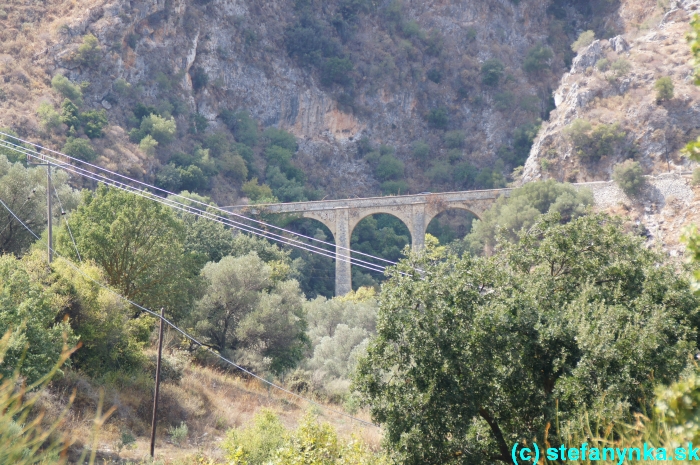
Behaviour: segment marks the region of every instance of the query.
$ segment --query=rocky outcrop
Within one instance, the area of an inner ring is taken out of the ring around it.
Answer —
[[[697,1],[671,2],[666,11],[659,12],[657,5],[650,5],[635,17],[645,28],[626,25],[630,32],[607,40],[597,40],[579,52],[573,63],[570,71],[563,76],[554,96],[556,107],[548,122],[544,123],[525,165],[521,182],[550,178],[572,181],[610,180],[614,165],[628,158],[638,160],[648,174],[685,171],[691,168],[691,163],[679,153],[686,142],[696,137],[700,131],[700,92],[694,84],[690,51],[685,38],[690,17],[698,7]],[[583,119],[595,125],[602,124],[617,124],[625,134],[624,140],[598,160],[581,160],[574,153],[571,139],[566,130],[575,119]],[[667,101],[657,101],[654,85],[658,78],[669,76],[674,84],[674,97]],[[631,1],[620,7],[623,12],[632,8]]]

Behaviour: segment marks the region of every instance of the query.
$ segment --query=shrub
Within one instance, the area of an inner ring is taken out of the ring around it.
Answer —
[[[453,181],[459,186],[465,188],[473,184],[477,175],[477,169],[469,162],[465,161],[456,165],[453,169],[452,172]]]
[[[104,109],[100,110],[93,110],[82,113],[80,117],[85,134],[91,139],[103,137],[103,128],[107,126],[108,123],[106,113]]]
[[[65,154],[78,159],[89,162],[93,161],[97,158],[97,154],[91,144],[89,140],[69,136],[62,150]]]
[[[581,33],[576,41],[571,45],[571,49],[575,52],[577,52],[583,48],[591,44],[595,39],[595,34],[593,30],[588,30]]]
[[[427,177],[431,180],[431,183],[436,184],[442,184],[446,183],[450,181],[452,177],[452,168],[447,162],[443,161],[436,161],[432,166],[426,173]]]
[[[180,448],[181,445],[187,437],[189,432],[187,425],[182,421],[179,426],[175,427],[168,427],[168,433],[171,438],[171,442]]]
[[[638,194],[645,182],[641,165],[637,162],[632,160],[627,160],[622,163],[616,165],[613,170],[613,179],[624,192],[630,197]]]
[[[538,45],[529,49],[523,64],[523,68],[526,73],[532,74],[536,74],[546,69],[550,66],[550,62],[553,57],[553,53],[551,49],[543,45]]]
[[[220,115],[224,123],[233,133],[236,140],[237,141],[249,147],[254,147],[258,141],[258,123],[251,117],[247,111],[241,111],[235,112],[231,110],[223,110]]]
[[[246,428],[229,430],[222,444],[222,448],[226,455],[227,460],[237,463],[243,463],[260,464],[267,463],[274,458],[276,451],[283,446],[286,438],[286,429],[271,409],[261,409],[253,418],[252,424]]]
[[[620,58],[614,62],[610,65],[610,69],[613,73],[613,77],[618,78],[625,76],[631,70],[631,66],[630,62],[622,58]]]
[[[281,147],[292,152],[292,153],[296,152],[298,147],[295,136],[287,131],[271,127],[267,129],[263,132],[263,136],[268,145]]]
[[[449,131],[445,133],[443,137],[443,141],[446,147],[454,149],[455,148],[463,148],[465,140],[465,135],[463,131],[459,130],[455,130],[453,131]]]
[[[436,68],[431,68],[433,69],[428,70],[426,74],[426,77],[431,81],[437,84],[441,83],[442,77],[442,71]]]
[[[412,156],[418,161],[422,163],[426,161],[429,157],[430,153],[430,147],[425,141],[419,140],[414,143],[412,147]]]
[[[504,73],[505,68],[502,62],[497,59],[489,59],[484,62],[481,67],[482,83],[491,87],[497,86]]]
[[[101,58],[101,51],[98,40],[93,34],[88,34],[83,37],[83,41],[74,55],[73,54],[72,60],[82,66],[93,67],[97,65]]]
[[[73,102],[65,98],[61,106],[61,112],[60,119],[62,123],[66,124],[71,131],[74,132],[80,127],[80,122],[78,110],[77,106]]]
[[[189,131],[193,134],[200,134],[205,132],[208,127],[209,123],[205,116],[198,112],[190,114],[190,126]]]
[[[426,118],[428,123],[431,128],[438,129],[446,129],[449,123],[449,118],[447,110],[445,107],[431,109]]]
[[[350,59],[345,58],[331,57],[324,62],[321,68],[320,79],[321,83],[326,86],[330,86],[333,84],[338,84],[346,87],[352,83],[352,77],[353,65]]]
[[[140,128],[143,133],[148,134],[159,143],[164,144],[171,142],[175,137],[177,129],[175,120],[172,117],[168,119],[162,117],[155,114],[151,114],[143,118],[141,122]]]
[[[221,173],[237,181],[242,182],[248,177],[248,169],[245,160],[240,155],[227,152],[222,155],[217,161],[217,166]]]
[[[387,181],[383,182],[380,186],[382,193],[389,195],[409,194],[409,186],[407,182],[403,180],[398,181]]]
[[[604,73],[608,71],[610,68],[610,62],[611,61],[606,58],[602,58],[596,62],[595,66],[599,71]]]
[[[155,155],[155,150],[158,145],[158,141],[157,141],[150,135],[146,135],[139,143],[139,147],[146,155],[151,157]]]
[[[692,173],[692,185],[696,186],[700,185],[700,167],[698,167],[694,169]]]
[[[383,155],[379,158],[377,166],[375,169],[375,174],[380,181],[396,180],[404,175],[404,166],[403,162],[388,153],[387,155]]]
[[[566,128],[565,132],[569,137],[573,144],[576,155],[583,160],[589,160],[594,161],[599,160],[602,156],[613,154],[616,148],[626,137],[626,133],[622,130],[618,124],[599,124],[594,128],[590,122],[580,119],[576,119],[570,126]]]
[[[64,97],[74,102],[78,106],[82,105],[82,92],[79,86],[72,84],[65,76],[58,74],[54,76],[51,82],[53,89],[60,93]]]
[[[178,191],[180,189],[181,183],[180,169],[173,163],[169,163],[160,170],[156,176],[156,185],[159,187],[172,192]]]
[[[258,185],[258,178],[253,178],[242,185],[241,191],[254,203],[273,203],[278,200],[273,195],[271,188],[267,184]]]
[[[37,114],[40,120],[43,127],[46,131],[52,131],[57,129],[61,127],[62,122],[61,115],[54,109],[52,105],[46,102],[42,102],[38,107]]]
[[[657,93],[656,99],[658,103],[659,102],[672,99],[674,96],[674,86],[671,78],[667,76],[659,79],[655,82],[654,87]]]
[[[205,87],[206,87],[209,81],[209,77],[205,70],[199,67],[193,69],[191,75],[191,79],[193,90],[196,92]]]

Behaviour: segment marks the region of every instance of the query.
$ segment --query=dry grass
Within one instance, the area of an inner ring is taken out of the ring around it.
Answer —
[[[319,416],[319,420],[333,425],[341,437],[360,436],[372,449],[378,449],[382,433],[378,428],[362,426],[348,418],[320,408],[285,393],[267,388],[260,381],[242,378],[221,370],[189,364],[184,370],[182,379],[177,383],[170,381],[162,383],[159,410],[159,423],[155,457],[166,462],[183,459],[198,453],[216,460],[223,458],[218,446],[228,429],[247,425],[260,408],[273,409],[287,428],[294,428],[305,413],[311,410]],[[105,387],[105,408],[116,407],[116,412],[102,428],[99,447],[100,455],[105,460],[125,459],[139,461],[146,458],[149,452],[150,418],[152,406],[152,381],[147,373],[143,378],[123,383],[118,387],[108,382]],[[70,371],[65,379],[55,382],[51,391],[44,396],[40,406],[47,411],[47,421],[62,411],[71,392],[76,389],[77,394],[66,424],[66,432],[79,438],[88,437],[101,390],[96,383]],[[189,430],[188,438],[179,446],[172,443],[167,433],[168,427],[178,425],[185,422]],[[135,447],[123,450],[117,455],[117,448],[121,435],[126,430],[136,437]],[[358,413],[358,417],[367,421],[370,417],[365,413]],[[332,410],[343,410],[341,406],[331,405]]]

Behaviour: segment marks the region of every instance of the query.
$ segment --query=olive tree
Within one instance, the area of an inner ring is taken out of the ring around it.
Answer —
[[[604,215],[586,215],[561,225],[558,213],[542,216],[530,229],[521,231],[517,243],[500,237],[493,257],[442,258],[434,251],[412,256],[395,268],[381,295],[376,335],[356,373],[356,387],[370,406],[373,419],[385,427],[385,444],[400,464],[487,463],[510,460],[510,450],[515,442],[543,442],[548,428],[576,421],[590,408],[604,418],[621,414],[632,422],[632,413],[645,410],[653,396],[654,383],[674,381],[697,352],[698,300],[690,291],[686,277],[664,262],[662,256],[644,247],[642,239],[625,233],[620,222]]]

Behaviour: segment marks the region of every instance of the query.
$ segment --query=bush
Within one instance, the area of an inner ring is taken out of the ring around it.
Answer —
[[[270,127],[263,132],[263,137],[266,141],[267,145],[272,146],[277,146],[286,149],[293,153],[297,151],[298,148],[295,136],[287,131]]]
[[[375,167],[375,175],[380,181],[395,180],[404,176],[404,163],[390,154],[380,156],[376,169]]]
[[[671,78],[667,76],[659,79],[655,82],[654,87],[657,93],[656,98],[657,102],[673,99],[674,95],[674,86]]]
[[[618,78],[625,76],[631,70],[631,66],[630,62],[622,58],[620,58],[614,62],[610,65],[610,69],[613,73],[613,77]]]
[[[696,167],[698,168],[693,169],[692,176],[692,185],[696,186],[700,185],[700,167]]]
[[[320,79],[321,83],[326,86],[330,86],[333,84],[338,84],[344,86],[352,85],[352,77],[353,65],[350,59],[345,58],[331,57],[324,62],[321,68]]]
[[[484,62],[481,67],[482,83],[486,85],[494,87],[497,86],[504,73],[505,68],[502,62],[497,59],[489,59]]]
[[[436,68],[431,68],[433,69],[428,70],[426,74],[426,77],[431,81],[437,84],[441,83],[442,77],[442,71]]]
[[[97,154],[89,140],[73,137],[68,137],[66,142],[62,149],[63,153],[75,158],[88,162],[92,162],[97,158]]]
[[[233,133],[236,140],[237,141],[249,147],[254,147],[258,141],[258,125],[256,121],[252,119],[247,111],[241,111],[235,112],[231,110],[223,110],[220,115],[224,123]]]
[[[42,127],[47,131],[53,131],[61,127],[62,122],[60,114],[54,109],[52,105],[46,102],[42,102],[38,107],[37,114],[41,122]]]
[[[220,157],[217,161],[217,166],[221,173],[237,181],[241,182],[246,180],[248,176],[248,169],[245,161],[240,155],[227,152]]]
[[[642,168],[638,162],[631,160],[627,160],[622,163],[616,165],[613,170],[613,179],[624,192],[630,197],[639,193],[645,182]]]
[[[91,139],[103,137],[103,130],[108,124],[106,113],[104,109],[100,110],[93,110],[85,112],[80,115],[80,119],[82,123],[85,134]]]
[[[603,156],[608,155],[612,155],[617,147],[626,138],[626,133],[620,128],[619,124],[600,124],[594,127],[589,121],[578,119],[573,121],[571,125],[566,128],[565,132],[568,136],[573,144],[576,155],[584,161],[597,161]]]
[[[382,183],[380,187],[383,194],[392,195],[397,195],[402,194],[404,195],[409,193],[409,186],[407,182],[403,180],[397,181],[386,181]]]
[[[180,168],[181,189],[192,191],[201,191],[207,187],[207,178],[201,168],[195,165],[191,165],[184,169]]]
[[[182,421],[179,426],[175,427],[168,427],[168,433],[171,438],[171,442],[177,446],[180,447],[187,437],[189,432],[187,425]]]
[[[447,162],[443,161],[436,161],[432,166],[426,173],[432,184],[443,184],[449,182],[452,178],[452,168]]]
[[[421,163],[425,162],[429,158],[430,152],[430,147],[425,141],[419,140],[414,143],[412,149],[412,155],[415,159]]]
[[[554,55],[551,49],[543,45],[538,45],[533,47],[528,51],[522,67],[526,73],[532,74],[536,74],[550,67],[550,62]]]
[[[205,87],[206,87],[209,81],[209,77],[205,70],[201,68],[197,67],[191,72],[191,79],[193,90],[196,92]]]
[[[151,157],[155,155],[156,151],[156,147],[158,146],[158,142],[150,135],[146,135],[139,143],[139,147],[146,155]]]
[[[258,178],[253,178],[242,185],[241,191],[254,203],[274,203],[278,201],[273,195],[271,188],[267,184],[258,185]]]
[[[58,74],[54,76],[51,82],[53,89],[60,93],[64,97],[70,100],[79,106],[82,105],[82,92],[79,86],[72,84],[65,76]]]
[[[164,144],[171,142],[175,137],[177,129],[175,120],[172,117],[168,119],[162,117],[155,114],[151,114],[143,118],[141,122],[140,128],[143,133],[150,135],[159,143]]]
[[[449,131],[444,134],[443,139],[445,146],[452,149],[457,148],[463,148],[465,140],[465,135],[463,131],[459,130],[455,130],[453,131]]]
[[[97,65],[101,58],[101,51],[98,40],[93,34],[88,34],[83,37],[83,41],[74,55],[71,60],[82,66],[93,67]]]
[[[180,170],[174,163],[169,163],[162,168],[158,173],[156,177],[156,185],[159,187],[172,192],[180,191],[181,181]]]
[[[595,34],[593,30],[588,30],[581,33],[576,41],[571,45],[571,49],[575,52],[577,52],[583,48],[591,44],[595,39]]]
[[[444,107],[441,107],[430,110],[426,118],[428,123],[431,128],[438,129],[446,129],[449,123],[449,118],[447,109]]]
[[[286,429],[272,410],[262,408],[253,418],[252,424],[246,428],[229,430],[221,446],[226,455],[227,460],[237,463],[261,464],[266,463],[273,459],[276,452],[285,443]]]

